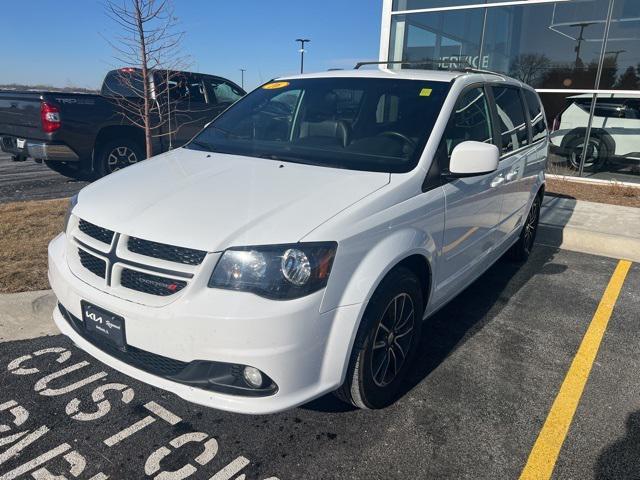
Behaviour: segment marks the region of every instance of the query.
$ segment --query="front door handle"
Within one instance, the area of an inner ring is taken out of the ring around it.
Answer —
[[[516,168],[508,173],[506,176],[506,181],[509,182],[517,178],[517,176],[519,172],[520,171]]]
[[[495,188],[505,182],[505,178],[501,173],[500,175],[496,177],[491,181],[490,186],[493,188]]]

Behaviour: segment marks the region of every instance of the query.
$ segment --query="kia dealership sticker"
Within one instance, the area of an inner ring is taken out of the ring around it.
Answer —
[[[285,82],[284,81],[280,82],[274,82],[266,84],[261,88],[265,89],[278,89],[283,88],[289,85],[289,82]]]

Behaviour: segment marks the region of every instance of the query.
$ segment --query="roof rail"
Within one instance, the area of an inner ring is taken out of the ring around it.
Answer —
[[[408,65],[425,66],[425,69],[433,69],[437,66],[449,66],[443,70],[448,70],[473,73],[480,73],[496,75],[504,75],[499,73],[488,70],[479,69],[474,67],[471,63],[465,60],[429,60],[413,61],[402,60],[396,61],[365,61],[356,63],[354,69],[359,69],[363,66],[370,65],[378,65],[393,64]]]

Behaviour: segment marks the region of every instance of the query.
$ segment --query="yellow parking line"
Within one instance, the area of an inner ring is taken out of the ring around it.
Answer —
[[[551,478],[559,453],[570,426],[582,394],[614,307],[628,272],[631,266],[631,262],[626,260],[620,260],[609,282],[591,322],[554,401],[550,411],[533,447],[526,464],[520,476],[520,480],[542,480]]]

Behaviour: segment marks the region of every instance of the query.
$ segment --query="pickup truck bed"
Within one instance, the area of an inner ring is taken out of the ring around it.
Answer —
[[[88,137],[87,125],[93,122],[97,122],[114,115],[113,108],[107,100],[96,94],[26,91],[6,91],[0,91],[0,134],[2,138],[2,150],[17,156],[26,156],[42,160],[76,162],[83,158],[90,157],[93,146],[92,138]],[[43,104],[55,105],[59,112],[59,116],[66,119],[64,127],[50,132],[44,131],[42,123],[42,108]]]
[[[99,177],[146,158],[143,129],[128,120],[121,98],[127,98],[128,107],[143,100],[132,95],[128,97],[125,87],[135,81],[136,69],[127,68],[108,72],[100,94],[41,91],[0,90],[0,149],[19,159],[30,157],[38,161],[43,161],[52,169],[70,177]],[[152,143],[154,155],[188,142],[205,125],[245,93],[239,86],[221,77],[185,72],[174,72],[169,76],[156,73],[153,80],[156,88],[164,81],[166,96],[154,100],[159,106],[166,99],[171,105],[165,110],[172,113],[167,122],[158,122]],[[121,77],[130,75],[126,82],[120,82]]]

